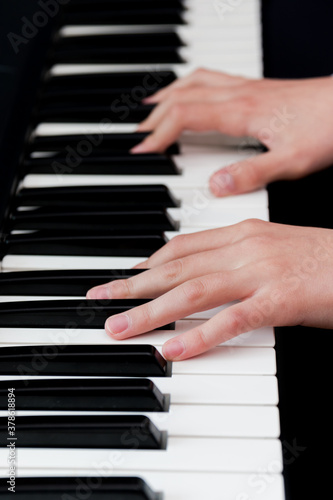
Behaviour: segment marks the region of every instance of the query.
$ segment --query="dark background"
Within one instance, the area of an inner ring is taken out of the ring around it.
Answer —
[[[15,184],[14,180],[17,173],[17,166],[23,154],[23,144],[30,133],[29,127],[33,105],[35,99],[37,83],[40,78],[42,68],[44,64],[49,39],[52,28],[52,20],[44,28],[39,30],[37,35],[26,44],[21,44],[16,55],[8,38],[9,32],[21,36],[23,23],[22,17],[31,18],[38,8],[38,0],[0,0],[0,233],[4,231],[3,222],[8,211],[10,195],[15,192]]]
[[[280,399],[280,407],[282,434],[282,443],[287,443],[286,449],[285,477],[287,500],[332,498],[332,458],[333,440],[331,400],[332,392],[332,381],[333,331],[322,330],[313,328],[295,327],[293,328],[276,328],[277,353]],[[328,0],[262,0],[264,63],[265,76],[277,78],[298,78],[324,76],[333,74],[333,2]],[[273,222],[333,228],[332,192],[333,180],[333,172],[331,168],[298,181],[286,182],[278,182],[269,186],[270,217]],[[294,457],[287,447],[293,443],[305,449],[296,451]]]

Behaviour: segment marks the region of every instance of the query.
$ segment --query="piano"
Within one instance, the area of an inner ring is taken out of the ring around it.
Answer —
[[[187,133],[163,155],[130,156],[127,149],[141,138],[135,134],[136,124],[151,110],[139,102],[148,93],[201,66],[256,77],[262,76],[261,22],[259,1],[248,0],[239,5],[195,0],[160,2],[122,0],[97,1],[93,8],[87,0],[64,2],[18,2],[19,12],[3,6],[2,29],[7,48],[0,65],[3,88],[1,131],[1,267],[0,284],[1,430],[0,467],[2,495],[8,495],[7,400],[9,387],[15,388],[22,405],[14,410],[17,433],[16,486],[18,498],[82,498],[82,491],[91,498],[162,499],[285,499],[289,494],[291,464],[308,450],[280,425],[274,329],[266,328],[238,337],[204,355],[182,363],[165,364],[159,353],[164,342],[174,334],[210,317],[215,311],[207,311],[117,345],[104,334],[101,324],[110,304],[95,305],[84,302],[84,290],[97,283],[129,275],[131,267],[176,235],[234,223],[249,217],[269,218],[267,190],[222,200],[213,199],[202,181],[219,167],[254,153],[246,138],[237,143],[209,134],[200,137]],[[281,342],[279,338],[277,362],[281,372]],[[284,458],[287,466],[286,487],[282,473]],[[127,365],[116,363],[120,352]]]

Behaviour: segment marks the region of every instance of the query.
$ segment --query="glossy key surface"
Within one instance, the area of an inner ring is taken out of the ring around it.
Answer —
[[[27,158],[24,162],[24,168],[26,173],[34,174],[61,175],[89,175],[93,176],[104,175],[158,175],[179,175],[180,171],[176,166],[173,160],[170,156],[162,154],[145,154],[133,155],[126,152],[121,152],[109,154],[101,154],[97,156],[95,150],[91,155],[85,156],[80,155],[72,146],[66,151],[53,154],[48,157],[36,158]]]
[[[61,300],[6,302],[0,303],[0,326],[8,328],[12,327],[43,328],[61,327],[66,328],[84,328],[89,329],[94,328],[104,328],[106,319],[110,316],[123,313],[132,308],[140,306],[149,302],[149,299],[131,299],[123,300],[119,299],[107,300],[94,300],[82,299],[76,300]],[[175,329],[175,323],[163,326],[163,329]]]
[[[3,347],[0,351],[0,375],[41,375],[45,376],[52,375],[103,376],[162,377],[171,376],[171,363],[166,361],[155,347],[148,345],[131,345],[57,345],[49,346],[45,345],[33,346]]]
[[[38,379],[10,381],[10,386],[14,389],[16,410],[77,411],[129,411],[162,412],[168,410],[168,399],[157,388],[154,383],[147,379]],[[0,381],[0,410],[8,410],[8,381]]]
[[[127,279],[143,272],[144,270],[134,269],[91,270],[36,271],[0,273],[0,295],[27,295],[72,296],[85,296],[88,290],[93,287],[104,284],[111,281],[122,279]]]
[[[16,197],[16,205],[22,207],[60,207],[65,208],[83,206],[91,210],[110,209],[114,206],[119,207],[124,206],[128,207],[132,206],[144,209],[145,207],[158,206],[165,208],[170,207],[178,207],[180,203],[166,186],[162,185],[148,186],[111,186],[78,186],[58,188],[23,189],[19,191]]]
[[[35,448],[86,448],[129,449],[160,450],[166,447],[166,436],[153,425],[148,418],[134,415],[121,415],[117,416],[111,415],[95,415],[55,416],[44,415],[42,416],[17,416],[15,420],[16,426],[15,435],[19,444],[20,448],[30,447]],[[7,446],[8,422],[6,417],[0,417],[0,446]]]
[[[70,148],[75,151],[76,149],[78,156],[83,157],[93,154],[106,154],[110,156],[119,155],[119,152],[127,152],[146,138],[149,133],[117,134],[109,133],[105,134],[102,129],[99,134],[54,136],[49,136],[37,137],[30,143],[29,148],[30,152],[34,151],[43,152],[61,151]],[[179,154],[179,149],[177,144],[172,144],[167,150],[167,154]]]
[[[41,255],[45,256],[49,255],[70,256],[118,257],[148,257],[164,245],[167,241],[166,237],[162,234],[143,234],[137,233],[133,230],[131,234],[114,234],[110,231],[98,234],[89,234],[79,233],[50,231],[39,231],[23,234],[12,234],[6,237],[0,247],[2,255],[12,254],[13,255],[30,255],[35,256]],[[85,264],[82,269],[87,267]]]
[[[15,500],[64,500],[64,498],[77,498],[78,492],[82,491],[89,492],[89,499],[94,500],[162,500],[160,494],[154,492],[141,478],[128,476],[126,477],[104,477],[96,476],[86,477],[82,476],[78,477],[65,477],[16,477]],[[7,478],[0,478],[0,494],[2,500],[11,500],[14,494],[8,490]]]

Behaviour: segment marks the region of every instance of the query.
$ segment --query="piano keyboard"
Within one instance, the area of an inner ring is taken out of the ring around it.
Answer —
[[[206,188],[208,176],[223,166],[254,154],[215,134],[184,134],[168,155],[130,158],[116,140],[112,148],[97,152],[93,144],[102,134],[102,143],[116,133],[135,141],[136,125],[151,109],[138,104],[153,81],[162,85],[201,66],[257,78],[262,74],[259,1],[253,0],[238,2],[202,2],[195,0],[160,2],[158,7],[148,0],[98,1],[93,10],[86,0],[73,0],[55,37],[29,143],[24,172],[16,197],[16,208],[8,222],[9,232],[6,236],[0,276],[0,330],[2,365],[0,372],[0,469],[2,498],[10,498],[4,479],[8,477],[7,416],[6,404],[9,387],[17,387],[17,496],[28,500],[65,498],[61,494],[97,499],[156,500],[203,500],[284,499],[276,372],[273,328],[264,328],[241,335],[196,358],[170,365],[167,371],[151,377],[146,364],[135,375],[132,360],[126,361],[121,374],[103,375],[88,371],[99,363],[84,363],[85,346],[102,358],[112,346],[138,354],[150,346],[158,354],[168,338],[198,325],[226,306],[195,314],[176,322],[175,331],[164,328],[116,344],[101,328],[80,327],[70,316],[64,324],[6,325],[4,311],[8,303],[39,301],[39,308],[49,301],[84,301],[85,290],[107,278],[120,278],[168,240],[178,235],[233,224],[252,217],[268,220],[268,202],[266,190],[224,199],[215,199]],[[138,83],[135,110],[121,121],[118,109],[105,111],[98,96],[105,80],[108,108],[121,93],[120,83],[135,78]],[[128,193],[120,198],[114,191],[113,205],[97,209],[95,201],[110,187]],[[58,372],[52,375],[53,360],[69,351],[76,353],[75,364],[58,364]],[[117,219],[109,234],[89,221],[102,222],[101,212]],[[8,368],[11,354],[21,361],[14,375]],[[144,402],[154,395],[162,404],[142,410]],[[99,447],[92,444],[93,436],[101,443],[100,426],[105,426],[105,439]],[[158,165],[159,173],[142,173],[148,165]],[[119,396],[128,387],[132,403]],[[65,148],[73,140],[80,153]],[[44,286],[45,280],[55,284],[54,292]],[[65,142],[53,154],[51,144]],[[145,207],[140,209],[140,196],[146,198]],[[23,357],[24,346],[34,357]],[[132,173],[121,175],[119,165]],[[149,46],[151,39],[163,47]],[[41,431],[43,427],[44,445],[40,443]],[[131,216],[135,227],[130,230]]]

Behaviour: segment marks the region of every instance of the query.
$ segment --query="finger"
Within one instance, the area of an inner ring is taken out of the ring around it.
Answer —
[[[132,269],[149,269],[149,266],[147,264],[147,260],[146,260],[142,262],[141,262],[138,264],[132,267]]]
[[[163,118],[155,129],[143,142],[136,146],[130,152],[134,153],[163,152],[171,144],[176,141],[181,134],[185,129],[198,131],[203,130],[207,127],[211,129],[214,125],[207,115],[207,106],[202,104],[192,103],[176,103],[164,114]]]
[[[168,100],[164,101],[157,105],[149,115],[146,120],[145,120],[139,124],[136,130],[138,132],[150,131],[154,130],[159,123],[167,116],[170,109],[174,103]]]
[[[188,256],[193,254],[221,248],[243,240],[250,236],[265,234],[270,231],[271,223],[256,219],[248,219],[236,224],[217,229],[212,229],[190,234],[177,236],[149,257],[145,262],[140,264],[145,269],[150,269],[168,262]]]
[[[87,298],[99,300],[108,299],[154,298],[159,296],[189,280],[205,275],[221,271],[226,272],[242,265],[246,265],[252,257],[249,253],[242,255],[241,249],[235,247],[235,245],[229,245],[222,248],[194,254],[186,257],[174,260],[153,268],[143,273],[124,280],[115,280],[106,284],[92,288],[87,294]]]
[[[205,323],[174,338],[165,343],[163,347],[163,355],[167,360],[178,361],[184,360],[199,355],[220,344],[238,335],[267,325],[271,325],[271,318],[260,313],[259,305],[257,298],[251,298],[243,302],[229,307],[217,314]]]
[[[288,160],[284,154],[273,152],[267,152],[223,168],[212,175],[209,182],[210,189],[213,194],[218,197],[246,193],[262,187],[280,178],[283,174],[288,164]]]
[[[144,102],[151,103],[155,103],[160,102],[168,97],[174,90],[181,89],[187,89],[199,86],[205,86],[210,87],[226,85],[233,85],[235,86],[243,84],[247,81],[245,78],[221,72],[208,70],[207,69],[199,68],[192,73],[182,78],[178,79],[171,84],[145,99]]]
[[[177,89],[171,90],[166,99],[161,102],[150,114],[146,120],[145,120],[138,126],[137,131],[147,131],[154,130],[159,123],[165,118],[175,104],[180,103],[192,102],[195,103],[223,102],[236,97],[244,92],[244,90],[240,90],[239,87],[229,86],[223,87],[213,87],[215,88],[198,87],[186,89]]]
[[[246,112],[241,105],[237,105],[233,100],[221,103],[177,103],[172,106],[153,132],[141,143],[131,150],[132,153],[162,152],[179,137],[184,130],[201,131],[209,131],[216,130],[234,136],[242,136],[247,134],[249,123],[249,119],[245,119]]]
[[[234,300],[253,291],[253,286],[244,275],[248,274],[248,270],[239,269],[228,273],[216,273],[191,280],[171,290],[165,294],[141,306],[129,310],[126,314],[116,315],[111,317],[106,321],[105,328],[107,333],[119,340],[124,339],[150,331],[172,322],[188,316],[196,312],[210,309]]]

